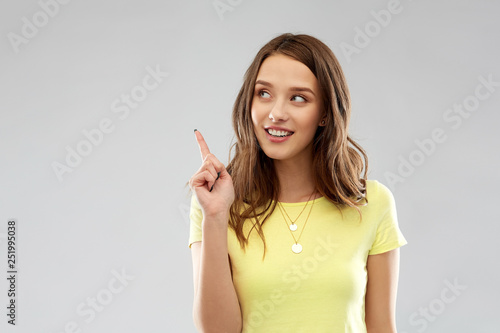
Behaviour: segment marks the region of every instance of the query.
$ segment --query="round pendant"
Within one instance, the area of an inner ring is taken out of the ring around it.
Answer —
[[[291,231],[296,231],[297,229],[297,225],[295,224],[291,224],[289,227]]]
[[[302,247],[301,245],[297,243],[298,244],[293,244],[292,247],[292,251],[297,254],[302,252]]]

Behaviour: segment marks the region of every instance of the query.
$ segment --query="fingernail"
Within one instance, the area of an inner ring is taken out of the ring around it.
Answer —
[[[220,176],[220,171],[219,173],[218,171],[216,180],[218,180]]]
[[[198,131],[196,130],[198,129],[194,129],[194,132]]]

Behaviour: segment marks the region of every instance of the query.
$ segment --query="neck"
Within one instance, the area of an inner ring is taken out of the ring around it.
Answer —
[[[315,189],[316,187],[313,175],[312,160],[312,156],[310,159],[290,160],[274,160],[274,164],[276,172],[280,185],[280,192],[278,198],[279,202],[287,202],[291,203],[296,202],[306,202],[309,198],[314,199],[320,196],[317,192],[312,198],[311,194]]]

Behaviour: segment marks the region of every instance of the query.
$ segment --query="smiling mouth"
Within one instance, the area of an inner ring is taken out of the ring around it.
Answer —
[[[278,130],[270,129],[266,129],[267,133],[274,137],[286,137],[291,135],[295,132],[293,132]]]

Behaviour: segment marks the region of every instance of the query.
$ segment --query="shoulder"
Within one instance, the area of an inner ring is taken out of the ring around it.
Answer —
[[[394,205],[395,199],[394,201],[394,196],[391,190],[385,185],[376,180],[366,180],[366,196],[368,200],[368,205],[377,206],[381,207],[385,206],[385,207]]]
[[[367,179],[366,182],[367,197],[372,198],[386,198],[393,197],[392,191],[385,185],[381,183],[377,180],[371,179]]]

